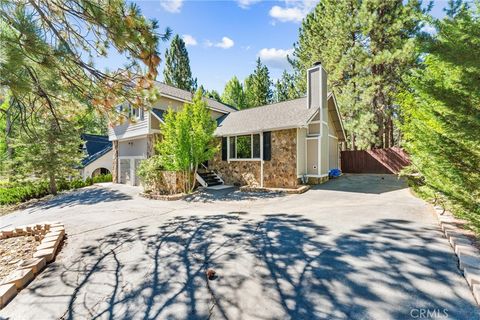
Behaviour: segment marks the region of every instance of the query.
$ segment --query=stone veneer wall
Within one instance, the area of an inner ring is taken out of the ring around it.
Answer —
[[[296,151],[297,129],[289,129],[285,130],[273,131],[271,135],[272,155],[270,161],[264,161],[264,187],[275,187],[290,188],[297,187],[298,183],[296,166],[297,156]]]
[[[157,142],[160,138],[160,134],[155,133],[153,134],[148,135],[147,142],[147,158],[151,157],[151,156],[155,155],[155,146]]]
[[[292,188],[298,186],[298,181],[296,173],[296,129],[290,129],[286,130],[272,131],[271,136],[271,161],[264,161],[264,187],[277,187]],[[261,166],[260,161],[230,161],[230,163],[221,159],[221,149],[211,162],[211,167],[220,174],[226,184],[245,185],[256,187],[260,187],[261,172],[260,174]]]
[[[113,183],[117,183],[119,182],[118,175],[118,140],[114,140],[116,141],[112,141],[113,159],[112,158],[113,163],[112,168],[112,181]]]

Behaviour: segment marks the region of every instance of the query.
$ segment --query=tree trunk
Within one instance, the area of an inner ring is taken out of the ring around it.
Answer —
[[[54,173],[52,171],[49,175],[49,185],[50,193],[54,195],[58,194],[57,193],[57,187]]]

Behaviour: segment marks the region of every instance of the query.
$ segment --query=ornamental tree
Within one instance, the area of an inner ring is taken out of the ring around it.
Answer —
[[[156,144],[156,150],[160,159],[161,164],[165,169],[179,172],[183,175],[185,183],[184,188],[184,192],[190,192],[194,189],[197,170],[200,164],[212,158],[215,153],[218,149],[218,145],[215,144],[213,135],[216,128],[216,122],[212,119],[206,103],[203,98],[201,90],[198,90],[194,95],[192,103],[185,103],[181,111],[175,113],[172,108],[167,111],[164,122],[161,126],[163,138]]]

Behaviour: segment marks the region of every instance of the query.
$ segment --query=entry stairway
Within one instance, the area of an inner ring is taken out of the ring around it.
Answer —
[[[205,169],[205,170],[198,172],[196,176],[197,181],[204,187],[208,187],[220,185],[223,185],[224,183],[223,179],[214,172],[211,170]]]

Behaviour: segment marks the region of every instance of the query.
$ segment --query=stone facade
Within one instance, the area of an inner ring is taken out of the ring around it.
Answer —
[[[155,155],[155,146],[157,142],[158,142],[160,138],[160,134],[150,134],[149,136],[148,134],[147,147],[147,158],[149,158],[154,155]]]
[[[167,171],[159,171],[157,178],[148,185],[144,185],[145,190],[148,190],[150,194],[170,195],[174,194],[178,194],[183,192],[186,181],[186,176],[179,172]]]
[[[299,185],[296,172],[296,129],[277,130],[271,133],[271,161],[264,161],[264,187],[293,188]],[[261,161],[222,161],[221,156],[221,149],[214,157],[210,165],[222,178],[226,184],[230,184],[244,186],[259,187],[261,184]]]
[[[296,168],[297,158],[297,153],[296,149],[297,143],[297,129],[289,129],[285,130],[273,131],[271,135],[271,143],[272,147],[271,152],[272,156],[270,161],[264,161],[264,187],[294,188],[298,186],[297,172]]]
[[[112,141],[113,159],[112,158],[113,163],[112,168],[112,182],[114,183],[118,183],[119,181],[118,175],[119,177],[118,170],[118,153],[119,155],[118,148],[118,140],[114,140],[116,141]]]

